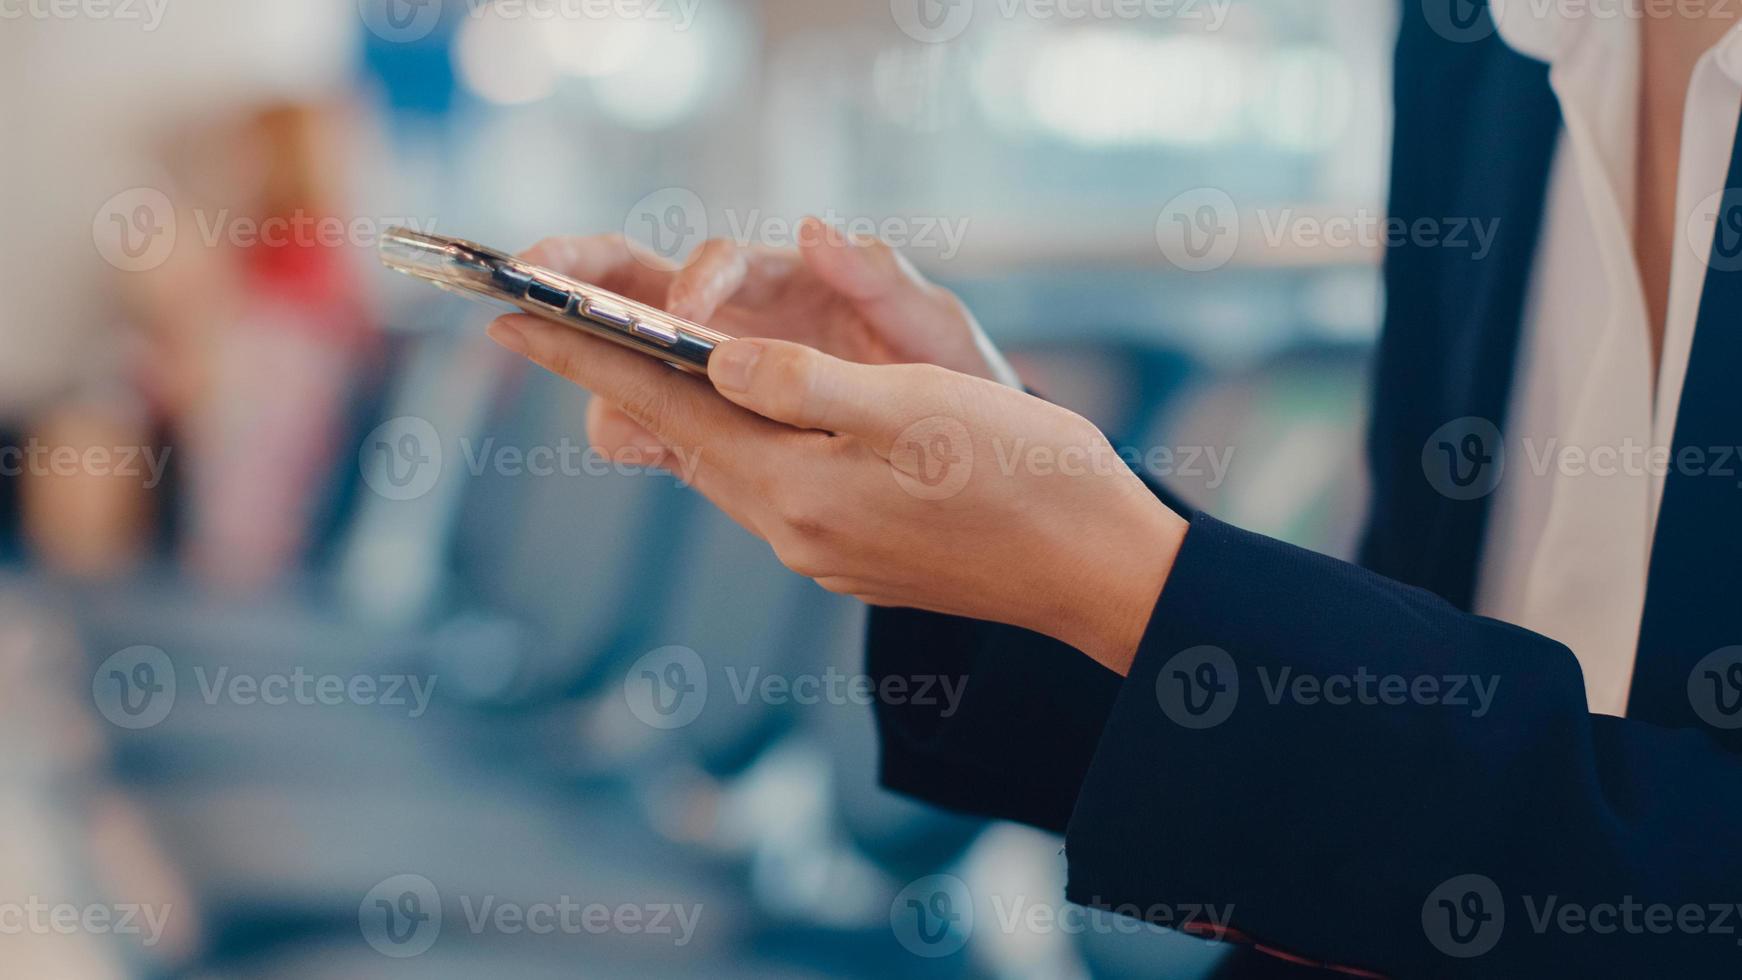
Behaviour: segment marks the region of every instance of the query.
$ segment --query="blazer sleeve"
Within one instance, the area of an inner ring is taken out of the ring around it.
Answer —
[[[1742,853],[1734,831],[1742,808],[1742,758],[1725,751],[1710,732],[1667,729],[1587,712],[1580,667],[1568,648],[1537,634],[1460,611],[1426,591],[1199,516],[1194,520],[1128,678],[1119,686],[1066,830],[1069,899],[1142,917],[1194,907],[1228,909],[1227,932],[1304,958],[1392,976],[1734,976],[1742,966]]]
[[[866,642],[868,669],[879,691],[900,691],[907,696],[878,698],[875,712],[880,744],[880,780],[885,787],[960,812],[1020,822],[1063,834],[1089,765],[1123,682],[1121,678],[1060,641],[1014,627],[910,609],[872,609]],[[1144,481],[1175,512],[1191,514],[1188,504],[1157,483]],[[919,696],[924,689],[940,693],[930,697]]]

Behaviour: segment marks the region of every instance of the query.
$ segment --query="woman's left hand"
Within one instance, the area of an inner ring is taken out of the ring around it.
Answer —
[[[909,607],[1016,625],[1062,639],[1120,674],[1126,673],[1187,526],[1145,487],[1096,428],[1078,415],[1003,385],[929,365],[865,365],[838,359],[801,345],[773,340],[734,340],[712,355],[709,384],[625,349],[534,317],[512,314],[491,324],[495,341],[621,407],[634,425],[613,442],[659,465],[681,459],[695,488],[743,526],[768,542],[786,566],[830,589],[876,605]]]

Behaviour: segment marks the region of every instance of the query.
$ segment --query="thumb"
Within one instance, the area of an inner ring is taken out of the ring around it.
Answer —
[[[911,366],[869,366],[836,358],[800,344],[768,339],[736,339],[721,345],[710,355],[709,376],[717,390],[731,401],[769,419],[802,428],[862,436],[881,452],[900,429],[896,412],[910,406]]]

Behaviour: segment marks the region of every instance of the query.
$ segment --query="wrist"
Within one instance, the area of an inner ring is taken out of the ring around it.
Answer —
[[[1190,524],[1139,484],[1142,498],[1134,500],[1127,517],[1116,523],[1114,543],[1078,566],[1071,588],[1062,594],[1075,596],[1061,618],[1061,627],[1054,635],[1121,677],[1128,675]]]

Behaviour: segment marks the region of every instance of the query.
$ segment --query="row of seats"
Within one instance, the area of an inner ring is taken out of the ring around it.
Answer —
[[[584,395],[509,360],[475,336],[456,329],[408,343],[398,382],[364,431],[387,419],[424,419],[439,436],[443,472],[428,491],[410,500],[373,492],[365,467],[329,565],[286,593],[242,603],[166,580],[89,589],[77,599],[81,632],[94,663],[115,650],[146,643],[170,654],[182,689],[167,720],[144,731],[108,730],[126,787],[143,803],[197,897],[207,943],[198,963],[234,976],[692,975],[1018,975],[1037,962],[1098,975],[1199,975],[1215,961],[1214,947],[1157,930],[1040,936],[982,929],[966,951],[931,962],[909,955],[890,934],[889,902],[909,880],[947,869],[977,890],[1007,888],[1057,904],[1063,865],[1054,839],[945,814],[878,790],[870,714],[864,706],[771,704],[733,690],[754,670],[785,676],[859,671],[863,609],[783,570],[767,548],[669,478],[587,474],[536,476],[467,467],[483,445],[523,449],[583,442]],[[1310,436],[1324,461],[1292,489],[1325,484],[1307,507],[1338,497],[1327,480],[1350,458],[1359,350],[1286,357],[1227,386],[1208,387],[1190,360],[1153,349],[1099,350],[1062,345],[1021,351],[1025,372],[1049,398],[1085,409],[1120,445],[1238,444],[1241,465]],[[405,962],[381,956],[358,928],[358,905],[378,882],[399,874],[419,874],[437,885],[451,921],[463,897],[700,905],[705,915],[693,941],[680,947],[643,936],[474,936],[449,924],[432,950]],[[434,677],[434,699],[418,717],[383,707],[207,703],[193,677],[232,672]],[[655,728],[631,698],[644,657],[675,646],[695,651],[711,685],[704,707],[682,728]],[[1287,526],[1299,516],[1250,496],[1248,471],[1227,486],[1197,487],[1210,502]]]

